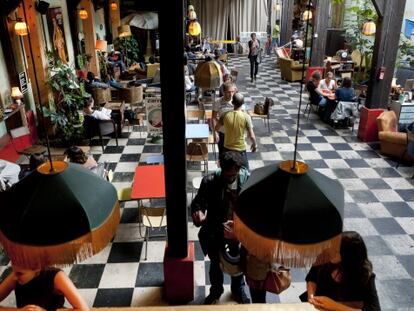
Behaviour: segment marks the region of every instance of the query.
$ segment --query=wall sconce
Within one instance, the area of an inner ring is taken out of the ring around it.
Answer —
[[[201,27],[199,23],[198,22],[194,20],[195,21],[191,21],[189,25],[188,32],[191,36],[196,36],[200,35],[201,31]]]
[[[132,35],[131,30],[129,25],[123,25],[119,27],[118,28],[118,36],[121,37],[127,37]]]
[[[22,18],[18,18],[15,20],[8,18],[8,22],[16,22],[14,26],[14,30],[15,34],[20,36],[24,36],[28,35],[28,28],[26,22],[24,22]]]
[[[20,87],[12,87],[11,96],[11,97],[16,105],[20,105],[21,104],[21,100],[23,97],[23,95],[19,88]]]
[[[375,34],[376,32],[376,25],[371,19],[363,24],[362,30],[362,34],[367,36],[371,36]]]
[[[113,0],[110,4],[111,11],[112,10],[117,10],[118,8],[118,4],[114,1]]]
[[[88,12],[83,8],[80,9],[78,14],[80,19],[84,20],[88,18]]]
[[[281,9],[281,6],[278,2],[275,6],[275,10],[278,11],[282,10]]]

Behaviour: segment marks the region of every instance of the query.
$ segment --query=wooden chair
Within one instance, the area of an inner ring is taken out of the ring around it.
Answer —
[[[145,234],[144,238],[145,244],[145,256],[144,260],[147,260],[148,241],[151,237],[155,236],[151,234],[154,229],[157,229],[161,231],[156,237],[166,237],[166,228],[167,224],[166,209],[165,207],[149,207],[143,206],[139,208],[142,216],[142,223],[145,228]]]
[[[199,162],[203,164],[205,173],[208,173],[208,153],[207,142],[199,141],[192,141],[194,142],[190,142],[187,146],[186,155],[186,160],[190,162]]]
[[[204,110],[194,109],[187,109],[186,112],[186,117],[187,123],[195,123],[191,121],[193,121],[197,120],[197,123],[204,123],[206,122],[205,117],[205,112]]]
[[[106,136],[115,133],[116,146],[118,146],[117,128],[114,120],[100,120],[88,115],[84,115],[84,121],[83,125],[85,130],[86,137],[92,140],[94,136],[99,136],[100,141],[101,143],[103,153],[104,151],[103,136]]]

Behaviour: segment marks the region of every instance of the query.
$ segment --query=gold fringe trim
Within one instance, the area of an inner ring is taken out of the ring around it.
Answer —
[[[49,246],[35,246],[20,244],[9,240],[0,230],[0,240],[6,253],[14,265],[30,269],[40,269],[51,266],[65,267],[84,260],[92,256],[100,251],[107,246],[115,234],[120,220],[120,209],[119,202],[116,200],[113,210],[106,220],[99,227],[87,234],[74,240],[61,244]]]
[[[312,244],[294,244],[261,236],[252,230],[234,213],[233,215],[235,236],[248,251],[248,252],[264,262],[281,264],[286,267],[309,267],[313,265],[317,265],[329,262],[333,258],[339,254],[341,239],[341,234],[323,242]]]

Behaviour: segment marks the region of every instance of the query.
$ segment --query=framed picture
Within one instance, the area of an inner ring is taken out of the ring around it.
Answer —
[[[57,57],[58,56],[62,61],[62,62],[67,63],[68,61],[68,55],[66,42],[65,37],[64,24],[63,17],[62,8],[58,7],[48,8],[47,21],[48,27],[50,40],[52,47],[51,47]]]

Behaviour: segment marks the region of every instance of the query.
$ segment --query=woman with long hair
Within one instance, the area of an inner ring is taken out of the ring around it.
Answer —
[[[306,277],[307,287],[307,296],[308,302],[312,304],[318,309],[338,311],[347,310],[370,310],[374,311],[381,310],[375,285],[375,275],[372,270],[372,264],[368,258],[366,246],[361,236],[356,231],[347,231],[342,234],[340,253],[340,257],[325,265],[312,267]]]

